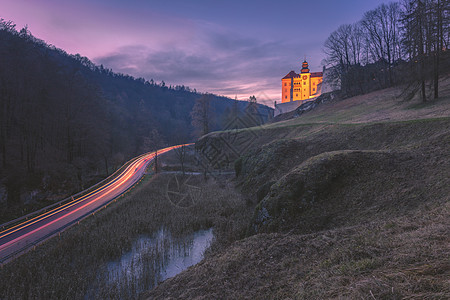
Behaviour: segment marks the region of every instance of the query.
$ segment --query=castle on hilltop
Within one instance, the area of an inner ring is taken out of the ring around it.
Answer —
[[[323,76],[323,72],[316,72],[310,73],[307,61],[305,60],[302,64],[302,68],[299,75],[293,71],[290,71],[286,76],[282,78],[282,103],[290,102],[295,101],[300,101],[299,105],[304,102],[317,97],[321,95]]]

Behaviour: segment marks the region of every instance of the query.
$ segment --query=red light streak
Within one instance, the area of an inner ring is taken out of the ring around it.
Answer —
[[[0,239],[12,234],[26,229],[32,225],[45,220],[59,213],[63,213],[64,214],[28,232],[26,232],[0,246],[0,251],[4,250],[34,234],[64,219],[68,219],[65,224],[61,224],[59,228],[61,228],[66,224],[77,219],[69,219],[69,217],[92,205],[97,202],[101,203],[101,200],[106,200],[108,201],[120,195],[132,186],[139,180],[140,176],[128,182],[135,174],[140,172],[142,168],[147,166],[150,161],[155,158],[155,152],[151,152],[138,157],[120,174],[109,182],[89,193],[71,201],[61,206],[7,229],[0,233]],[[191,144],[181,144],[183,145],[171,146],[157,151],[159,155],[163,154],[171,150],[184,146],[193,145]],[[91,197],[95,197],[95,198],[68,212],[63,212],[89,199]],[[110,199],[106,197],[120,188],[124,189],[123,191],[115,195]],[[100,206],[96,206],[86,213],[93,212],[103,205],[102,203]],[[46,235],[44,231],[42,235]],[[30,241],[27,241],[30,245]]]

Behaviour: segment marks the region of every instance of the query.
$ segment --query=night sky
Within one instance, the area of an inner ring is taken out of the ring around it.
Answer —
[[[343,1],[329,0],[239,1],[135,0],[0,0],[0,18],[13,21],[19,29],[27,24],[33,35],[72,54],[78,53],[115,71],[158,81],[164,80],[167,85],[187,85],[202,92],[209,92],[245,100],[251,95],[257,96],[258,102],[270,105],[281,97],[281,78],[291,70],[299,71],[305,55],[312,71],[321,71],[324,55],[322,51],[324,41],[339,25],[360,20],[364,12],[389,1],[375,0],[355,0]]]

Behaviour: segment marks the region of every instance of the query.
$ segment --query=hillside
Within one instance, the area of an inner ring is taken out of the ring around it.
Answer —
[[[203,262],[164,282],[144,296],[150,299],[226,298],[251,299],[447,299],[450,295],[449,275],[450,237],[450,97],[449,80],[443,81],[442,98],[423,104],[416,99],[407,103],[396,97],[401,91],[398,87],[321,105],[297,118],[245,130],[212,133],[202,138],[196,146],[199,150],[222,149],[214,165],[234,166],[236,173],[235,184],[255,207],[253,217],[248,220],[247,237],[236,241],[229,247],[213,251]]]
[[[318,123],[322,122],[333,123],[362,123],[373,122],[410,120],[434,117],[444,117],[450,115],[449,107],[441,100],[447,98],[450,90],[450,81],[448,76],[440,80],[440,86],[444,95],[437,101],[430,101],[427,103],[422,103],[417,95],[412,101],[407,101],[403,100],[402,88],[392,88],[386,89],[381,92],[378,91],[367,94],[357,96],[340,101],[338,97],[325,105],[318,105],[313,113],[302,115],[302,118],[289,122],[289,126],[297,124]],[[285,122],[279,122],[268,126],[271,127],[284,126]],[[287,114],[286,118],[295,118],[295,116]]]
[[[167,87],[164,82],[159,83],[114,72],[101,66],[96,66],[88,58],[69,54],[33,36],[26,28],[17,31],[14,24],[0,19],[0,210],[0,224],[62,199],[92,185],[108,175],[130,158],[142,153],[169,145],[192,141],[196,136],[190,114],[197,100],[204,95],[193,89],[183,86]],[[224,129],[233,110],[238,114],[243,114],[248,102],[207,94],[212,115],[210,130]],[[271,111],[268,107],[257,105],[256,109],[262,120],[266,120]]]

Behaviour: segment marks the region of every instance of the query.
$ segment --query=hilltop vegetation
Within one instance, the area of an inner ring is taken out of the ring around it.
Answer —
[[[198,265],[163,283],[147,294],[148,298],[210,298],[223,297],[249,299],[321,299],[338,298],[361,299],[444,299],[450,296],[449,276],[450,196],[450,90],[445,79],[440,99],[421,105],[419,99],[408,103],[395,97],[402,88],[384,90],[361,96],[324,104],[294,119],[243,130],[213,133],[202,138],[196,145],[199,150],[206,151],[210,148],[222,150],[217,166],[226,165],[233,160],[237,176],[235,182],[243,194],[252,200],[255,209],[252,218],[248,219],[247,238],[239,239],[229,247],[215,252]]]
[[[195,138],[191,115],[196,100],[203,96],[195,90],[184,86],[169,87],[163,82],[159,83],[114,72],[101,66],[97,66],[88,59],[79,55],[71,55],[44,42],[31,35],[27,28],[17,31],[14,24],[0,19],[0,223],[27,213],[88,187],[107,175],[130,158],[142,153],[160,148],[166,145],[188,142]],[[248,105],[247,101],[236,101],[223,97],[208,95],[212,113],[210,131],[223,128],[232,109],[241,114]],[[267,117],[271,110],[261,105],[256,105],[260,115]]]
[[[324,44],[324,52],[326,56],[324,63],[328,66],[327,79],[328,83],[338,86],[342,93],[348,97],[366,93],[372,91],[404,84],[403,96],[408,99],[420,94],[422,101],[439,98],[440,93],[439,78],[448,72],[450,65],[450,52],[448,51],[450,42],[449,26],[450,14],[450,2],[446,0],[428,0],[424,1],[410,0],[384,3],[375,8],[364,13],[360,20],[352,24],[343,24],[330,34]]]

